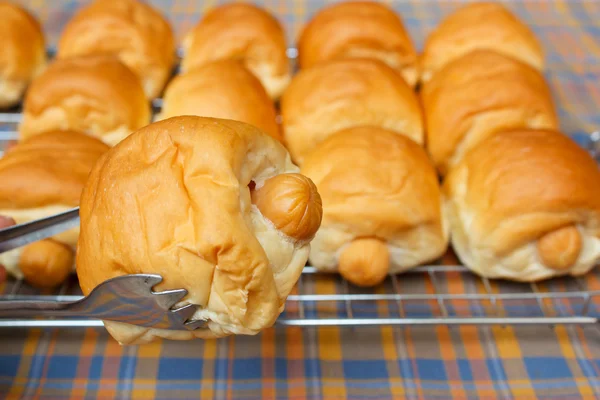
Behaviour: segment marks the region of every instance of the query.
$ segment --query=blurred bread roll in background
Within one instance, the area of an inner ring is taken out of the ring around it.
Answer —
[[[79,205],[79,199],[90,170],[98,159],[109,147],[100,141],[81,133],[69,131],[53,131],[37,135],[20,142],[9,150],[0,160],[0,215],[11,217],[19,224],[61,213]],[[75,228],[51,238],[0,254],[0,264],[5,266],[11,275],[24,278],[36,287],[51,287],[61,283],[74,268],[74,255],[79,229]]]
[[[550,89],[541,73],[528,65],[495,52],[486,50],[479,50],[465,55],[447,65],[435,75],[433,79],[423,85],[421,93],[426,125],[428,151],[439,171],[444,174],[463,157],[466,152],[488,136],[499,131],[517,128],[536,128],[558,129],[559,125]]]
[[[142,128],[105,154],[92,171],[81,200],[81,236],[77,256],[77,270],[83,293],[88,294],[95,286],[112,277],[132,273],[157,273],[164,278],[156,290],[184,288],[189,293],[181,302],[199,306],[193,319],[208,320],[208,326],[194,331],[159,330],[119,323],[104,322],[110,333],[121,343],[144,343],[159,337],[179,340],[218,337],[233,334],[255,334],[274,323],[284,307],[285,301],[300,275],[308,257],[311,241],[321,222],[321,201],[313,182],[300,174],[283,145],[253,126],[237,121],[189,116],[182,116],[160,121]]]
[[[366,125],[384,128],[406,136],[423,145],[424,137],[421,110],[417,96],[403,78],[390,67],[381,61],[364,59],[346,59],[318,65],[301,71],[296,75],[282,97],[281,106],[284,140],[296,164],[302,165],[304,158],[321,142],[336,131],[351,127]]]
[[[541,45],[531,30],[502,4],[491,2],[480,2],[465,5],[446,17],[432,33],[426,38],[421,60],[421,77],[423,81],[428,81],[441,69],[450,62],[470,52],[483,49],[492,50],[525,63],[540,71],[544,68],[544,53]]]
[[[30,81],[42,71],[46,64],[46,52],[43,31],[38,21],[22,7],[6,1],[0,1],[0,14],[2,18],[0,25],[0,64],[0,108],[6,108],[17,105],[21,100]]]
[[[320,270],[329,271],[338,270],[344,278],[359,286],[373,286],[383,281],[388,274],[395,274],[438,258],[445,252],[448,242],[447,230],[442,211],[441,191],[435,170],[423,148],[410,139],[390,131],[374,127],[354,127],[334,134],[318,145],[304,161],[301,172],[314,181],[323,200],[323,218],[321,226],[311,245],[310,264]]]
[[[247,123],[256,126],[276,139],[281,140],[280,129],[276,120],[277,115],[274,104],[257,78],[238,61],[232,60],[223,60],[207,64],[180,75],[171,81],[165,92],[160,119],[183,115],[191,115],[230,119]]]
[[[116,144],[132,132],[150,122],[150,107],[138,78],[135,74],[113,56],[95,56],[55,60],[43,73],[32,82],[25,99],[23,109],[23,120],[19,128],[21,138],[26,138],[41,133],[53,130],[73,130],[82,132],[98,138],[110,145]]]
[[[298,42],[298,55],[300,68],[306,68],[324,62],[338,59],[351,58],[373,58],[384,62],[394,69],[400,72],[410,86],[415,86],[418,80],[417,53],[400,17],[391,9],[381,3],[362,1],[347,1],[328,6],[318,11],[304,28]]]
[[[275,99],[279,97],[288,84],[291,77],[291,71],[286,52],[286,40],[284,30],[278,21],[273,16],[263,9],[251,4],[237,3],[233,3],[220,6],[208,12],[196,26],[186,36],[183,42],[184,57],[181,66],[182,71],[186,72],[213,61],[225,59],[241,60],[248,69],[257,76],[271,97]]]
[[[452,170],[445,181],[446,209],[451,228],[452,244],[461,261],[469,268],[481,276],[531,282],[561,275],[581,275],[589,271],[600,259],[600,172],[594,159],[573,141],[559,132],[543,130],[518,130],[496,134],[480,143]]]
[[[150,99],[159,96],[172,71],[175,60],[175,40],[169,23],[159,12],[142,1],[134,0],[97,0],[81,8],[67,24],[60,38],[57,56],[61,58],[108,54],[116,56],[139,77],[146,94]]]

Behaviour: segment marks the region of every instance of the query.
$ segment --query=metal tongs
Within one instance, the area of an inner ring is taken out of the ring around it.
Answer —
[[[189,304],[176,308],[177,304],[187,295],[186,289],[179,289],[157,292],[151,289],[162,281],[162,276],[153,274],[133,274],[113,278],[101,283],[87,296],[77,301],[71,302],[15,300],[0,300],[0,317],[77,317],[94,318],[111,321],[122,322],[140,326],[174,330],[193,330],[206,326],[207,322],[203,320],[190,320],[197,309],[197,305]],[[79,208],[75,208],[64,213],[0,230],[0,253],[14,249],[56,235],[79,225]]]

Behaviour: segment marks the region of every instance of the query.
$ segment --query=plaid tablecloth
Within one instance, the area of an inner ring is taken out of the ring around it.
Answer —
[[[234,337],[211,341],[173,342],[165,341],[138,347],[120,347],[103,329],[0,330],[0,396],[9,399],[62,398],[158,398],[171,399],[194,398],[280,398],[284,399],[351,398],[467,399],[600,398],[600,330],[596,328],[562,327],[443,327],[379,328],[272,328],[255,337]],[[507,5],[534,29],[547,51],[547,77],[552,87],[564,130],[581,136],[600,127],[600,1],[525,1],[510,1]],[[402,16],[420,49],[425,36],[443,16],[461,3],[456,1],[388,1]],[[52,46],[67,20],[84,1],[22,0],[23,4],[42,19]],[[180,38],[200,17],[205,10],[221,2],[193,0],[152,0],[153,4],[168,15]],[[277,15],[287,27],[291,44],[305,20],[325,3],[321,1],[271,1],[260,2]],[[465,282],[454,289],[465,290],[470,287]],[[597,289],[600,285],[595,277],[590,284]],[[428,308],[424,314],[435,312]]]

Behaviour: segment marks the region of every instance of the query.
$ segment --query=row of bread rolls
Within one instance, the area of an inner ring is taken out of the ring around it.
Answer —
[[[559,131],[559,123],[551,92],[541,72],[544,64],[542,48],[532,33],[503,7],[496,4],[482,3],[463,7],[444,20],[427,40],[421,96],[425,119],[427,148],[443,180],[444,209],[450,230],[452,245],[462,263],[481,276],[531,282],[562,275],[581,275],[593,268],[600,259],[600,172],[594,159],[583,149]]]
[[[60,39],[57,57],[44,72],[32,81],[23,104],[24,119],[19,129],[22,138],[50,130],[65,129],[81,131],[99,138],[112,147],[132,132],[151,122],[150,104],[147,99],[161,93],[173,67],[174,49],[172,34],[165,19],[145,3],[135,0],[119,2],[97,0],[77,12],[67,25]],[[278,22],[267,12],[255,6],[239,4],[221,6],[208,13],[186,37],[184,44],[186,55],[182,60],[181,69],[185,73],[171,82],[165,95],[164,108],[160,118],[184,114],[202,115],[235,119],[258,125],[276,138],[280,135],[276,120],[276,111],[271,97],[277,98],[289,80],[289,68],[283,31]],[[193,97],[186,94],[190,92],[188,84],[195,89]]]
[[[313,242],[310,261],[316,268],[329,271],[336,270],[354,284],[368,286],[381,282],[387,274],[399,272],[439,257],[446,249],[449,237],[463,264],[482,276],[527,281],[535,281],[565,274],[582,275],[600,260],[599,192],[600,174],[593,158],[561,133],[551,91],[542,74],[544,59],[541,46],[531,31],[501,4],[477,3],[464,6],[445,18],[428,38],[419,61],[421,72],[420,105],[410,88],[412,68],[390,62],[391,54],[376,50],[391,27],[382,5],[371,3],[341,3],[319,12],[302,32],[299,50],[302,69],[282,96],[283,137],[294,160],[316,184],[323,199],[323,223]],[[436,178],[435,169],[445,179],[440,187]],[[418,144],[425,145],[429,158]]]
[[[140,0],[95,0],[79,10],[66,25],[58,43],[56,63],[69,65],[67,59],[98,56],[112,56],[129,68],[138,78],[140,86],[147,97],[151,99],[160,95],[170,77],[176,61],[175,39],[170,25],[163,15],[149,5]],[[278,21],[270,14],[258,7],[242,4],[229,4],[216,8],[207,14],[185,37],[182,44],[185,54],[180,67],[186,72],[218,60],[238,60],[260,80],[271,98],[277,98],[288,84],[290,77],[290,67],[286,54],[286,45],[284,32]],[[0,65],[0,107],[6,108],[18,104],[32,80],[44,70],[47,61],[43,33],[39,23],[25,9],[3,0],[0,10],[6,17],[2,27],[4,51]],[[91,85],[98,84],[108,81],[107,77],[91,77]],[[74,83],[72,91],[76,93],[84,82]],[[82,99],[88,97],[82,93]]]
[[[301,32],[298,42],[299,67],[307,68],[330,61],[351,58],[379,59],[401,74],[412,88],[419,80],[428,81],[432,74],[450,61],[475,49],[489,48],[522,61],[540,70],[544,65],[541,48],[530,31],[503,7],[492,3],[483,3],[465,8],[446,19],[427,40],[422,56],[418,55],[400,17],[390,9],[378,3],[356,1],[341,3],[326,7],[317,13]],[[175,64],[175,39],[169,23],[157,10],[139,0],[96,0],[77,12],[64,28],[58,46],[57,58],[61,59],[102,54],[115,56],[136,74],[146,95],[151,99],[161,94]],[[286,53],[285,33],[280,23],[265,10],[248,4],[228,4],[209,11],[184,38],[182,45],[184,52],[181,69],[185,72],[218,60],[233,59],[240,61],[259,79],[271,97],[277,99],[290,81],[291,72]],[[43,34],[38,23],[24,10],[7,2],[1,2],[2,9],[9,18],[3,26],[5,42],[11,51],[3,53],[2,79],[7,84],[5,106],[17,103],[26,86],[43,68],[46,63]]]

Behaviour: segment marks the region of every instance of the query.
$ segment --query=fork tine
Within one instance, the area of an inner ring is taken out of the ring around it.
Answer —
[[[185,323],[184,326],[187,330],[194,330],[200,328],[206,328],[208,324],[208,321],[204,320],[196,320],[194,321],[190,321]]]
[[[176,315],[180,316],[183,321],[186,321],[193,316],[197,309],[197,305],[189,304],[174,310],[172,310],[172,312],[178,314]]]
[[[187,290],[183,289],[178,289],[176,290],[172,290],[161,292],[152,292],[156,296],[155,300],[158,305],[166,310],[170,309],[177,303],[187,295]]]

